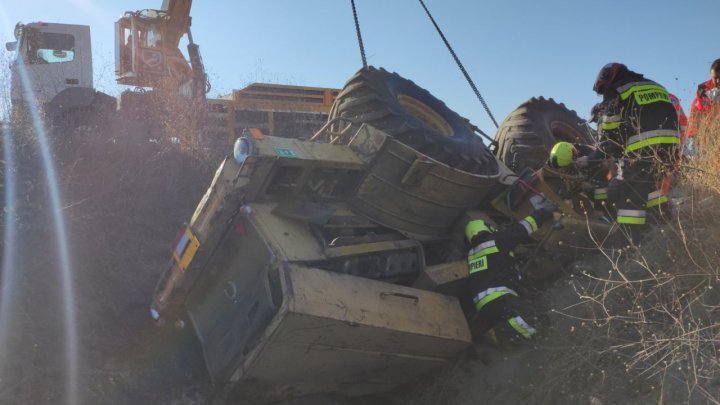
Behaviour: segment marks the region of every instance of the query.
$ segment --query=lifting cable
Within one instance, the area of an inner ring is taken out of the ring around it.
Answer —
[[[499,126],[486,103],[461,62],[433,17],[426,6],[423,0],[419,0],[420,3],[449,51],[474,92],[494,124],[497,129]],[[353,0],[353,9],[354,7],[354,0]],[[358,36],[359,34],[359,27],[358,29]],[[362,41],[361,43],[361,49],[362,47]]]
[[[355,25],[359,46],[361,55],[362,63],[364,69],[367,68],[367,63],[365,51],[361,34],[358,16],[356,10],[355,4],[355,0],[351,0],[352,9]]]

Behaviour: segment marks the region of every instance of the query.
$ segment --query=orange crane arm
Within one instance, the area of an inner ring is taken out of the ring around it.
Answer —
[[[192,4],[192,0],[163,0],[161,10],[166,12],[168,21],[166,28],[165,35],[166,35],[165,42],[172,45],[177,48],[182,37],[189,30],[191,23],[190,11]]]

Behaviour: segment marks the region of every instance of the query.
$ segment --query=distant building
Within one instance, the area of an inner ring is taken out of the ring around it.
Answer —
[[[259,128],[263,134],[284,137],[308,137],[321,128],[327,120],[332,104],[339,92],[339,89],[257,83],[254,83],[240,90],[235,90],[230,94],[217,99],[209,99],[209,114],[204,133],[213,143],[226,139],[230,145],[247,128]]]

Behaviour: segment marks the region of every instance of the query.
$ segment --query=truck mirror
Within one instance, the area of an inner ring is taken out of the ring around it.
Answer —
[[[7,51],[15,51],[17,48],[17,41],[13,41],[11,42],[6,42],[5,46]]]

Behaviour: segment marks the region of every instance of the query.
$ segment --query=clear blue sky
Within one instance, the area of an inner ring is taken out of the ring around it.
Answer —
[[[662,84],[680,97],[687,112],[697,84],[708,79],[710,63],[720,55],[717,39],[720,0],[616,0],[594,1],[572,0],[425,0],[499,122],[526,99],[536,96],[551,97],[586,117],[598,97],[590,90],[598,69],[608,61],[618,61]],[[229,1],[195,1],[193,7],[193,36],[199,46],[213,86],[212,97],[257,81],[325,87],[341,87],[361,65],[349,0],[233,0]],[[356,0],[369,64],[395,71],[424,87],[493,136],[495,129],[416,0]],[[0,40],[11,41],[14,23],[37,21],[90,24],[93,37],[96,87],[116,95],[121,89],[114,85],[114,52],[113,23],[124,11],[160,7],[162,0],[93,1],[89,0],[0,0]]]

